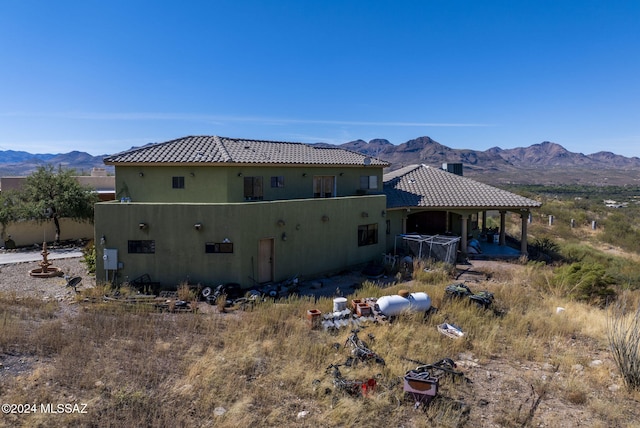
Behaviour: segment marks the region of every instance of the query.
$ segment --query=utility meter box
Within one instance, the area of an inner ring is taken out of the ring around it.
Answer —
[[[117,255],[118,249],[111,249],[105,248],[103,257],[104,265],[104,270],[118,270],[118,259]]]

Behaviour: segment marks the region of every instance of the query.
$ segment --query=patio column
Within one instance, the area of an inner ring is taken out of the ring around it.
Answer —
[[[461,217],[461,252],[466,255],[467,253],[467,246],[468,242],[467,238],[468,232],[468,228],[467,224],[469,216],[467,214],[463,214]]]
[[[529,213],[527,211],[521,213],[521,255],[524,256],[528,256],[527,237],[527,226]]]
[[[483,210],[482,213],[482,226],[481,233],[484,234],[485,234],[487,229],[486,226],[487,215],[486,210]]]
[[[499,245],[502,245],[501,246],[505,245],[505,227],[506,223],[505,218],[506,211],[500,211],[500,226],[499,241]]]
[[[407,228],[408,210],[407,211],[403,213],[402,220],[402,234],[406,234],[407,232]]]

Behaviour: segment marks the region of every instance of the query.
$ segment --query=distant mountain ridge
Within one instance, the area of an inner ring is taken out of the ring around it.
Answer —
[[[338,145],[317,142],[317,146],[342,148],[385,160],[391,163],[391,170],[412,164],[423,164],[440,167],[444,163],[463,163],[465,175],[490,184],[573,184],[598,185],[640,185],[640,157],[627,157],[604,151],[588,155],[570,152],[560,145],[547,141],[529,146],[509,149],[494,147],[484,151],[465,149],[454,149],[441,144],[427,136],[411,139],[403,144],[395,145],[385,139],[357,140]],[[28,175],[42,165],[51,164],[65,168],[72,168],[81,173],[89,174],[93,167],[106,168],[102,160],[108,155],[94,156],[84,152],[74,151],[63,154],[31,154],[26,151],[0,151],[0,176],[19,175]],[[106,167],[109,172],[113,172],[113,167]]]
[[[384,159],[393,163],[415,162],[416,156],[427,163],[452,162],[461,162],[468,165],[494,164],[498,166],[505,163],[515,167],[548,166],[565,166],[569,167],[588,166],[619,167],[640,168],[640,157],[627,157],[604,151],[588,155],[570,152],[559,144],[547,141],[527,147],[521,147],[510,149],[502,149],[496,146],[485,151],[463,149],[453,149],[443,145],[428,137],[420,137],[399,145],[394,145],[387,140],[381,139],[374,139],[368,143],[363,140],[357,140],[339,145],[339,147]]]
[[[547,141],[529,146],[509,149],[494,147],[484,151],[465,149],[454,149],[443,145],[426,136],[410,140],[403,144],[395,145],[384,139],[374,139],[370,141],[356,140],[336,146],[392,162],[391,170],[407,165],[419,163],[439,167],[444,163],[462,163],[464,167],[464,174],[490,184],[543,184],[547,185],[562,184],[606,185],[640,185],[640,157],[627,157],[604,151],[588,155],[570,152],[559,144]]]
[[[94,156],[85,152],[77,151],[73,151],[68,153],[50,154],[33,154],[23,151],[18,151],[8,150],[6,151],[0,151],[0,176],[25,176],[30,174],[35,171],[39,167],[49,164],[66,169],[74,169],[80,174],[84,174],[88,175],[94,167],[102,168],[106,168],[108,172],[113,172],[113,167],[105,167],[103,160],[106,155]]]

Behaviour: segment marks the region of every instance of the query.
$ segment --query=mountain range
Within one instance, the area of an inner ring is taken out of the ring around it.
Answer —
[[[595,185],[640,185],[640,157],[627,157],[604,151],[588,155],[570,152],[560,145],[547,141],[527,147],[504,149],[494,147],[484,151],[464,149],[454,149],[441,144],[428,137],[420,137],[395,146],[385,139],[375,139],[368,142],[361,140],[352,141],[338,146],[392,162],[391,170],[407,165],[419,163],[440,167],[444,163],[463,163],[463,175],[491,184],[536,184],[553,185],[572,184]]]
[[[571,152],[558,144],[547,141],[527,147],[505,149],[494,147],[484,151],[465,149],[454,149],[441,144],[426,136],[410,140],[402,144],[394,145],[385,139],[357,140],[336,146],[388,161],[392,164],[391,170],[407,165],[419,163],[439,167],[444,163],[462,163],[464,175],[489,184],[534,184],[555,185],[572,184],[595,185],[640,185],[640,157],[627,157],[604,151],[588,155]],[[89,174],[93,167],[106,168],[102,160],[108,155],[94,156],[84,152],[74,151],[64,154],[31,154],[26,151],[0,151],[0,176],[28,175],[42,165],[51,164],[65,168],[73,168],[80,174]],[[324,143],[317,143],[318,146],[337,147]],[[106,167],[108,172],[113,172],[113,167]]]
[[[89,175],[94,167],[101,168],[106,168],[108,172],[114,173],[114,167],[109,167],[104,165],[103,160],[107,155],[93,156],[85,152],[73,151],[68,153],[50,154],[33,154],[23,151],[18,151],[9,150],[5,151],[0,151],[0,176],[25,176],[35,171],[40,166],[44,166],[49,164],[66,169],[75,169],[79,175]]]

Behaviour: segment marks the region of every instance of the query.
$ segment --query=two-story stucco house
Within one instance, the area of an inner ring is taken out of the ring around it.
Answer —
[[[95,231],[97,255],[97,276],[99,280],[122,282],[147,274],[164,287],[173,287],[184,281],[205,284],[232,282],[248,287],[256,284],[331,271],[368,262],[381,256],[386,250],[386,198],[383,192],[383,168],[390,166],[387,162],[339,148],[326,148],[297,143],[233,139],[214,136],[192,136],[117,153],[105,159],[105,164],[115,166],[116,186],[116,201],[96,204]]]

